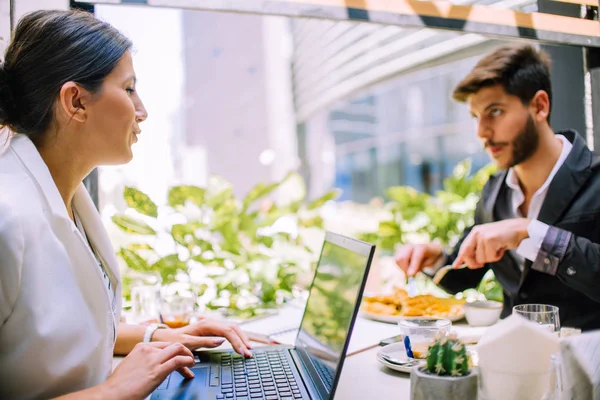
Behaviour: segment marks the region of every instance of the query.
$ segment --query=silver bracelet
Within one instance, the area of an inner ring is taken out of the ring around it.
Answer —
[[[153,323],[146,327],[145,334],[144,332],[143,343],[147,343],[151,342],[154,332],[158,329],[163,329],[168,328],[168,326],[164,324]]]

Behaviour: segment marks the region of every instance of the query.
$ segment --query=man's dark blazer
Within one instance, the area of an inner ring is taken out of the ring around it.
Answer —
[[[488,264],[477,270],[463,269],[449,272],[439,285],[452,293],[475,287],[491,267],[504,290],[504,309],[501,317],[509,316],[514,305],[539,303],[559,306],[562,326],[580,328],[584,330],[600,329],[600,158],[589,150],[581,136],[573,131],[557,132],[564,135],[574,146],[552,181],[537,219],[550,226],[535,262],[525,260],[523,273],[509,251],[497,262]],[[490,178],[483,190],[481,199],[477,206],[475,214],[475,225],[511,218],[511,191],[505,183],[507,171],[500,171]],[[471,229],[468,229],[446,262],[451,263],[457,256],[460,245]]]

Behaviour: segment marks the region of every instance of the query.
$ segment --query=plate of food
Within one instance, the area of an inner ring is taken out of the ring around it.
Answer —
[[[465,312],[464,308],[465,300],[461,299],[437,297],[429,294],[424,294],[410,297],[404,289],[396,288],[393,293],[382,295],[364,295],[361,307],[361,315],[366,318],[382,322],[391,323],[397,323],[401,320],[412,319],[435,318],[446,318],[454,322],[460,320],[465,317]]]

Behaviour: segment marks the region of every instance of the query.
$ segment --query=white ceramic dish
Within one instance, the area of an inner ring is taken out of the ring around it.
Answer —
[[[475,327],[484,326],[489,326],[495,324],[498,320],[502,312],[503,307],[502,303],[493,301],[475,301],[477,302],[467,303],[464,306],[465,314],[468,324]]]
[[[397,315],[393,316],[387,315],[383,315],[372,313],[364,310],[360,310],[360,315],[366,318],[376,321],[388,323],[393,324],[397,324],[399,321],[404,320],[432,319],[436,317],[425,317],[421,316],[409,317]],[[443,317],[448,319],[453,322],[457,322],[465,317],[465,313],[464,311],[459,314],[455,316],[449,317]]]
[[[406,351],[403,342],[398,342],[382,347],[377,353],[377,360],[384,365],[390,369],[406,373],[410,373],[412,368],[414,365],[405,366],[392,363],[384,359],[381,355],[384,353],[395,359],[408,360],[410,359],[406,356]],[[421,361],[424,365],[425,360]]]

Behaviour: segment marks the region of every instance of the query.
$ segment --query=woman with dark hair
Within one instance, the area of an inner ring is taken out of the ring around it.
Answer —
[[[249,340],[238,327],[206,319],[181,329],[168,329],[155,325],[146,328],[120,323],[121,283],[115,254],[98,214],[81,181],[98,165],[127,163],[132,157],[132,146],[141,132],[140,125],[148,115],[135,88],[136,80],[131,57],[131,42],[113,27],[84,12],[68,11],[39,11],[27,15],[19,23],[0,67],[0,125],[12,133],[8,147],[0,157],[0,398],[26,399],[62,396],[69,398],[140,399],[146,397],[171,371],[178,370],[186,377],[194,376],[189,368],[195,363],[190,349],[219,346],[227,339],[240,354],[251,356]],[[111,375],[112,358],[114,354],[129,354]]]

